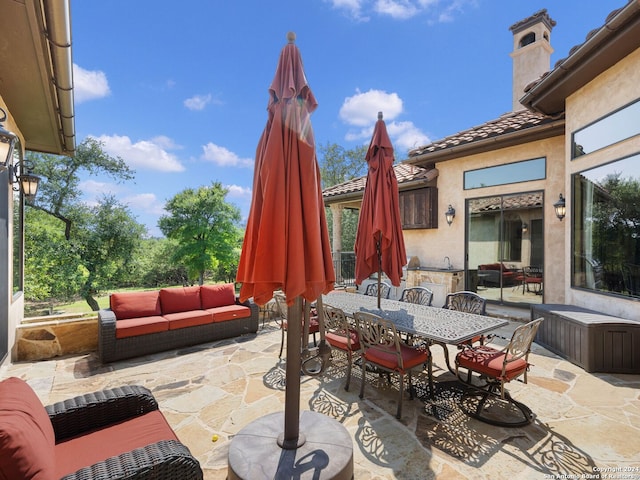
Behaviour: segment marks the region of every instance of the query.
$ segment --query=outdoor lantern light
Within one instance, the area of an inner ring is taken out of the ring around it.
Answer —
[[[7,118],[7,114],[4,109],[0,108],[0,172],[8,169],[12,159],[14,147],[18,137],[13,133],[5,129],[2,124]]]
[[[450,203],[447,210],[445,213],[445,217],[447,222],[449,226],[451,225],[455,216],[455,210]]]
[[[559,199],[555,204],[554,202],[554,207],[556,215],[561,222],[565,216],[566,212],[566,207],[565,200],[562,194],[559,195]]]
[[[528,224],[526,223],[522,223],[522,231],[523,233],[527,233],[528,229]]]
[[[17,183],[17,185],[13,185],[13,191],[22,191],[28,204],[30,203],[36,196],[40,180],[40,177],[31,173],[31,164],[24,162],[19,162],[12,167],[12,174],[9,179],[10,184]],[[20,175],[22,167],[26,168],[27,172]]]

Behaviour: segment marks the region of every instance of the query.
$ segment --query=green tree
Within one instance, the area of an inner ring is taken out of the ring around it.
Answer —
[[[326,144],[319,147],[320,165],[323,189],[366,175],[368,166],[365,159],[368,145],[361,145],[348,150],[336,144]],[[355,242],[359,211],[355,210],[345,209],[342,214],[342,245],[344,251],[353,250]],[[329,231],[329,235],[333,235],[333,218],[331,210],[327,208],[326,212]]]
[[[70,240],[70,233],[74,219],[73,215],[80,200],[82,193],[79,187],[81,178],[80,174],[96,175],[101,174],[107,175],[118,182],[133,179],[133,172],[121,158],[108,155],[103,149],[103,144],[95,139],[89,137],[77,146],[76,154],[72,157],[32,152],[27,152],[27,160],[32,163],[36,172],[44,177],[39,187],[37,199],[30,206],[43,211],[59,219],[64,225],[65,239]]]
[[[75,215],[76,220],[71,231],[72,242],[83,266],[87,272],[87,276],[80,290],[80,294],[87,302],[94,311],[99,309],[99,305],[93,297],[102,290],[119,286],[126,281],[133,266],[134,254],[137,250],[141,239],[146,229],[133,218],[127,207],[118,203],[113,196],[106,196],[94,207],[89,208],[85,207],[85,215]]]
[[[94,207],[89,207],[81,201],[80,174],[106,175],[118,181],[133,179],[133,173],[122,159],[113,157],[104,152],[102,143],[89,137],[79,145],[74,157],[28,152],[27,159],[34,165],[34,170],[44,177],[40,185],[38,198],[29,207],[52,217],[57,221],[44,221],[42,215],[28,215],[25,231],[25,272],[32,275],[25,278],[41,282],[29,287],[25,286],[27,292],[31,287],[33,296],[37,298],[47,295],[68,296],[70,291],[62,292],[62,286],[52,287],[53,282],[72,287],[86,300],[93,310],[98,310],[98,305],[93,296],[103,288],[115,286],[126,279],[133,269],[132,262],[133,254],[145,230],[143,226],[137,223],[125,206],[118,204],[113,197],[105,197]],[[51,230],[56,226],[60,229],[58,235]],[[40,249],[35,245],[39,242],[45,244]],[[76,283],[81,278],[81,284]]]
[[[227,191],[219,182],[214,182],[211,186],[182,190],[166,203],[165,209],[170,214],[160,217],[158,224],[165,237],[177,241],[177,246],[172,259],[186,265],[191,278],[197,278],[200,285],[204,282],[205,271],[217,268],[219,264],[229,265],[237,261],[237,247],[241,234],[238,225],[241,218],[239,209],[225,201]]]

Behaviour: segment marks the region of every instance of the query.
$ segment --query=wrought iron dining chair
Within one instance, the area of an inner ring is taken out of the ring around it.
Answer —
[[[396,418],[401,419],[404,391],[404,376],[408,376],[410,398],[413,399],[412,375],[412,369],[427,364],[431,376],[431,358],[428,350],[410,346],[402,341],[393,323],[376,315],[366,312],[356,312],[354,313],[362,351],[361,355],[362,361],[362,378],[360,394],[360,399],[364,398],[367,364],[386,372],[398,374],[399,378],[399,394]]]
[[[486,314],[486,299],[475,293],[470,291],[461,291],[447,294],[444,307],[443,308],[477,314],[484,315]]]
[[[487,345],[466,348],[457,354],[455,361],[457,377],[471,387],[462,396],[461,403],[463,411],[470,416],[489,424],[507,427],[517,427],[527,425],[533,420],[534,416],[530,409],[524,404],[513,399],[505,388],[505,384],[522,377],[524,383],[527,383],[527,374],[530,365],[528,359],[532,343],[543,318],[539,318],[526,324],[519,326],[514,332],[508,345],[501,349],[497,349]],[[473,373],[478,374],[485,384],[478,387],[473,381]],[[460,377],[460,368],[467,369],[466,380]]]
[[[274,294],[274,298],[279,317],[275,319],[280,328],[282,334],[281,337],[281,343],[279,355],[281,359],[285,341],[285,333],[287,330],[288,322],[287,318],[288,312],[288,308],[285,295],[279,291]],[[317,316],[312,316],[310,320],[309,333],[313,333],[313,338],[314,346],[317,346],[317,342],[316,335],[319,331],[319,324]],[[303,341],[303,347],[305,344]]]
[[[416,287],[405,288],[402,292],[400,299],[400,301],[417,304],[428,306],[431,306],[433,297],[433,292],[425,287],[418,286]]]
[[[359,355],[361,351],[361,347],[356,326],[351,325],[343,311],[339,308],[326,304],[323,305],[325,325],[325,339],[331,346],[344,352],[347,356],[348,364],[347,369],[346,382],[344,388],[348,392],[350,383],[351,373],[354,355]]]
[[[391,291],[391,286],[386,282],[380,282],[380,298],[388,299]],[[364,294],[368,296],[372,296],[377,297],[378,295],[378,284],[379,283],[375,282],[368,285],[367,286]]]

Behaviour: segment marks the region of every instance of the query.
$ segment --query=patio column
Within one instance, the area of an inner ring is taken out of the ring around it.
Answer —
[[[344,208],[342,205],[332,204],[330,207],[332,214],[333,223],[332,236],[332,245],[333,259],[337,284],[342,281],[341,267],[342,233],[342,213]]]

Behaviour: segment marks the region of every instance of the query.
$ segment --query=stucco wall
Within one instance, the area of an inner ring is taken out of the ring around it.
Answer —
[[[603,73],[566,99],[566,142],[567,174],[564,190],[570,192],[571,175],[578,172],[633,154],[640,153],[640,136],[634,137],[571,161],[571,133],[595,121],[629,103],[640,98],[640,50],[636,50],[607,71]],[[570,241],[565,246],[565,256],[567,260],[564,265],[567,282],[565,287],[567,303],[574,304],[597,310],[606,309],[607,313],[630,319],[638,319],[639,302],[635,300],[628,300],[571,288],[570,281],[570,260],[572,255]],[[571,231],[570,221],[564,225],[567,239],[570,239]],[[571,211],[570,198],[567,198],[567,212]]]
[[[449,257],[454,268],[464,268],[465,258],[465,203],[467,199],[494,195],[543,190],[544,194],[545,283],[544,301],[548,303],[564,303],[564,293],[565,271],[563,267],[565,251],[564,244],[564,222],[560,222],[555,215],[553,204],[557,201],[559,193],[566,194],[564,178],[564,138],[560,136],[521,145],[456,159],[452,161],[443,162],[436,165],[440,173],[438,179],[439,208],[438,217],[439,228],[424,230],[404,230],[407,256],[418,256],[422,266],[444,266],[444,256]],[[546,180],[531,181],[469,190],[464,190],[463,179],[464,171],[514,162],[546,156]],[[456,216],[451,226],[447,225],[443,214],[450,203],[456,210]]]

